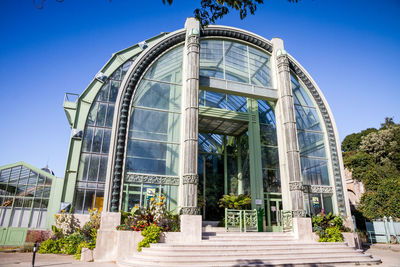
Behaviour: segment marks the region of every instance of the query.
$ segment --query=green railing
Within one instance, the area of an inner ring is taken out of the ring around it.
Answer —
[[[281,220],[282,228],[283,232],[288,232],[292,231],[293,226],[292,211],[288,210],[282,210],[281,213]]]
[[[236,231],[245,232],[254,231],[258,231],[257,211],[256,209],[252,210],[241,210],[227,209],[226,207],[225,212],[225,230],[228,231]]]

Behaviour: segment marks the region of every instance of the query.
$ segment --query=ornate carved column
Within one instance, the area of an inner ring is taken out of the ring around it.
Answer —
[[[193,18],[189,18],[185,23],[186,33],[186,46],[184,51],[183,80],[184,85],[182,94],[183,98],[183,150],[183,168],[182,183],[183,185],[182,214],[190,215],[194,215],[198,213],[197,204],[198,165],[198,102],[199,80],[199,54],[200,50],[199,35],[199,22]]]
[[[281,133],[283,136],[285,150],[286,172],[288,178],[292,212],[294,217],[305,217],[306,213],[304,208],[303,189],[300,169],[300,159],[297,136],[294,104],[291,86],[290,78],[289,61],[286,52],[283,48],[283,42],[280,43],[281,48],[275,51],[276,55],[277,71],[277,86],[279,91],[278,98],[281,109],[280,109]]]

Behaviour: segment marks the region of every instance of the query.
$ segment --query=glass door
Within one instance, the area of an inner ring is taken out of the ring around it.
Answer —
[[[271,232],[279,232],[283,231],[281,219],[281,211],[283,210],[281,193],[265,193],[265,211],[266,227],[266,231]]]

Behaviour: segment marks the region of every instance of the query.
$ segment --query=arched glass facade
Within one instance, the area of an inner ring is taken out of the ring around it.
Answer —
[[[96,95],[86,120],[74,195],[75,212],[85,213],[89,207],[105,207],[108,211],[129,210],[136,205],[146,207],[150,198],[158,194],[166,196],[169,210],[189,214],[200,212],[205,220],[219,220],[223,215],[217,201],[225,194],[249,194],[252,199],[252,208],[265,208],[265,223],[267,231],[279,231],[283,229],[281,217],[282,212],[292,209],[293,216],[313,215],[321,210],[337,212],[345,209],[344,205],[338,203],[343,197],[340,192],[340,162],[336,154],[337,148],[332,121],[322,94],[308,75],[293,58],[282,50],[283,40],[269,41],[252,34],[222,27],[211,27],[198,31],[178,31],[152,39],[150,44],[136,47],[130,56],[139,55],[134,66],[130,67],[132,60],[125,61],[123,56],[118,55],[118,60],[125,63],[107,79]],[[130,81],[121,88],[121,82],[128,68]],[[112,121],[115,112],[119,112],[117,123]],[[107,203],[101,204],[105,195]],[[115,103],[118,94],[121,101]]]
[[[116,70],[106,81],[98,93],[90,109],[87,119],[82,142],[82,149],[76,185],[76,192],[74,202],[74,209],[76,213],[89,213],[88,209],[95,207],[101,209],[103,205],[105,181],[108,159],[108,154],[110,145],[111,131],[113,120],[115,103],[121,83],[127,71],[134,60],[134,57]]]
[[[291,76],[291,80],[294,99],[294,103],[296,114],[296,122],[300,154],[301,172],[304,185],[319,185],[330,186],[330,181],[328,166],[328,160],[326,152],[325,135],[317,109],[308,92],[294,76]],[[332,197],[332,193],[325,193],[327,194],[309,192],[305,191],[305,203],[307,210],[310,214],[317,214],[323,209],[327,212],[333,212]]]
[[[125,164],[125,178],[123,188],[122,210],[129,210],[135,205],[147,206],[149,198],[161,193],[167,197],[167,204],[170,210],[174,210],[177,206],[177,197],[179,176],[180,130],[182,77],[182,65],[183,47],[179,46],[168,52],[155,61],[145,74],[137,89],[134,97],[130,119]],[[152,180],[145,175],[152,175]]]

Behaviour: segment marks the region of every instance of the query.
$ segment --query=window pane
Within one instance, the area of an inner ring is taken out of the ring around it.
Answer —
[[[298,139],[300,154],[302,156],[303,156],[326,157],[324,141],[324,135],[321,133],[310,132],[304,131],[298,131]]]
[[[96,117],[99,104],[98,102],[94,102],[96,103],[92,104],[87,120],[87,125],[92,126],[96,125],[95,124]]]
[[[118,94],[118,90],[120,85],[120,82],[118,81],[111,81],[111,86],[110,91],[109,102],[110,102],[114,103],[116,100]]]
[[[223,109],[227,109],[227,107],[226,94],[208,91],[206,91],[205,102],[205,106],[210,107],[218,108]]]
[[[107,107],[107,104],[101,103],[100,102],[99,108],[97,113],[96,126],[104,126],[105,124],[105,119]]]
[[[76,213],[80,213],[83,212],[83,208],[84,194],[84,190],[77,190],[75,194],[75,199],[74,203],[75,211]]]
[[[239,43],[230,42],[228,41],[224,41],[225,57],[225,76],[227,80],[231,80],[245,83],[249,83],[248,69],[247,46]]]
[[[200,42],[200,75],[210,77],[220,78],[222,79],[224,78],[223,63],[223,50],[222,41],[218,40],[204,40]]]
[[[314,106],[310,98],[306,92],[300,85],[298,81],[292,76],[291,75],[292,89],[293,91],[294,103],[298,105],[308,106],[312,107]]]
[[[78,180],[87,180],[88,171],[89,165],[90,155],[88,154],[82,154],[81,157],[79,167]]]
[[[161,81],[180,84],[181,83],[183,55],[183,46],[176,48],[169,52],[164,55],[154,63],[146,73],[145,78],[152,79],[152,80]]]
[[[247,98],[245,97],[227,94],[227,109],[230,110],[242,112],[247,112]]]
[[[322,131],[318,114],[317,113],[315,108],[310,108],[297,105],[295,105],[296,115],[296,125],[298,129],[305,130]]]
[[[329,185],[329,180],[327,164],[327,160],[323,160],[311,158],[300,157],[301,163],[302,175],[304,184],[319,185]]]
[[[161,159],[165,159],[167,147],[167,145],[163,143],[148,142],[132,140],[128,140],[128,145],[127,156],[139,157],[144,158]]]
[[[109,129],[104,129],[104,134],[102,148],[102,153],[108,154],[110,145],[110,140],[111,130]]]
[[[271,168],[275,169],[279,168],[278,148],[276,147],[262,147],[261,150],[262,162],[263,168]]]
[[[108,127],[112,127],[114,112],[114,104],[109,104],[108,107],[107,112],[107,116],[105,126]]]
[[[98,176],[98,172],[100,159],[100,156],[92,154],[91,157],[89,168],[88,179],[90,181],[96,181]]]
[[[168,84],[148,81],[142,80],[137,91],[134,101],[133,105],[139,107],[139,106],[167,110],[171,110],[180,111],[180,100],[181,86],[177,85]]]
[[[99,175],[99,181],[103,181],[103,182],[105,181],[107,166],[108,161],[108,157],[106,156],[101,156],[100,164]]]
[[[93,139],[92,150],[92,152],[100,152],[102,141],[103,133],[103,129],[96,128],[95,135]]]
[[[109,89],[110,85],[108,81],[107,83],[103,85],[99,93],[98,92],[97,100],[100,101],[104,101],[104,102],[108,101]]]
[[[270,67],[269,55],[258,50],[250,46],[249,47],[250,72],[251,82],[251,84],[270,87],[272,86],[271,80]]]
[[[82,151],[86,152],[90,152],[91,150],[92,141],[93,137],[93,129],[95,129],[91,127],[87,127],[85,131],[84,138],[83,137]]]

